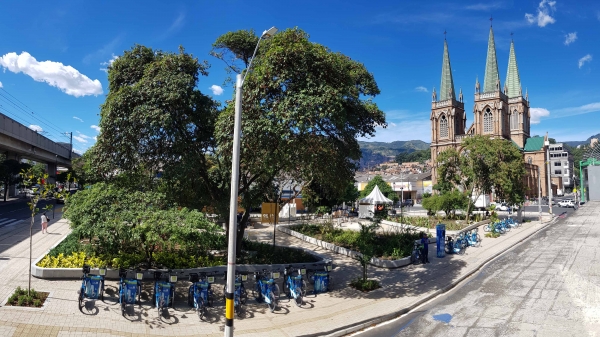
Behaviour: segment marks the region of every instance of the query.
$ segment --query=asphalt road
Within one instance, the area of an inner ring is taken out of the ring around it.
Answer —
[[[28,199],[24,199],[19,201],[5,204],[0,203],[0,228],[13,226],[25,219],[29,219],[31,216],[31,211],[28,205]],[[38,203],[38,207],[40,210],[48,204],[54,205],[55,201],[53,199],[49,200],[43,200]],[[55,218],[59,219],[62,215],[62,210],[63,204],[57,204],[54,214]],[[51,220],[53,217],[53,212],[51,211],[47,214]]]
[[[363,332],[360,336],[384,337],[389,336],[580,336],[596,336],[600,331],[600,283],[597,276],[600,272],[598,265],[600,257],[600,220],[597,216],[600,212],[600,204],[590,204],[573,213],[573,209],[568,209],[569,215],[544,229],[519,246],[490,263],[465,283],[433,301],[395,320]]]

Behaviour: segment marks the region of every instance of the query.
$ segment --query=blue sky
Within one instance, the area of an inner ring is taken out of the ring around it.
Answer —
[[[476,76],[483,82],[490,18],[492,14],[501,81],[505,80],[512,31],[523,90],[528,89],[533,114],[532,135],[548,133],[558,140],[583,140],[600,131],[600,87],[598,79],[600,59],[600,2],[594,1],[422,1],[377,1],[368,4],[362,1],[249,2],[245,1],[145,1],[141,6],[138,2],[38,1],[32,0],[3,6],[0,46],[0,111],[26,124],[39,126],[49,138],[67,140],[61,133],[73,132],[75,150],[84,151],[92,145],[98,133],[99,109],[107,93],[107,75],[104,69],[111,60],[136,43],[163,50],[174,51],[182,44],[188,52],[211,64],[209,77],[200,77],[199,89],[221,101],[232,97],[232,87],[222,85],[225,78],[224,64],[209,55],[212,43],[220,35],[228,31],[251,28],[259,33],[273,26],[283,29],[297,26],[307,32],[312,40],[361,62],[373,73],[382,92],[375,100],[387,116],[389,127],[378,131],[372,141],[386,141],[420,139],[429,142],[431,89],[440,85],[444,33],[446,29],[456,91],[463,89],[468,126],[472,121],[473,95]]]

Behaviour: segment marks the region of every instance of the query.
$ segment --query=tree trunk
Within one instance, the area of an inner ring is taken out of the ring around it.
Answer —
[[[236,244],[236,255],[237,257],[237,252],[241,252],[243,239],[246,227],[250,216],[250,212],[246,210],[243,215],[238,226],[238,230]]]
[[[30,226],[30,237],[29,261],[28,271],[29,271],[28,291],[28,296],[30,296],[31,284],[31,269],[32,259],[32,230],[34,222],[34,212],[32,215]]]
[[[7,200],[7,193],[10,186],[7,182],[5,185],[4,194],[4,202],[8,201]]]

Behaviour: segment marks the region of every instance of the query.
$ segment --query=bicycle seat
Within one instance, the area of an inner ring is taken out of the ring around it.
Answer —
[[[199,275],[196,273],[190,273],[189,276],[189,281],[193,283],[194,283],[199,281]]]
[[[122,278],[126,278],[127,274],[127,270],[125,269],[120,268],[119,271],[119,277]]]
[[[154,271],[153,275],[155,280],[159,280],[161,277],[162,276],[162,272],[160,271]]]
[[[84,265],[82,269],[83,273],[85,274],[89,274],[91,270],[90,266],[88,265]]]

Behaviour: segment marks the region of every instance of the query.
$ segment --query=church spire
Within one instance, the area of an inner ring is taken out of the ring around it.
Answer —
[[[509,98],[517,97],[521,96],[521,86],[519,74],[514,47],[514,43],[515,42],[511,41],[509,57],[508,67],[506,79],[506,84],[508,88],[508,92],[506,93]]]
[[[499,91],[500,87],[498,85],[500,79],[498,70],[496,54],[494,38],[492,26],[490,28],[486,64],[483,88],[483,93],[494,92],[498,89]]]
[[[452,74],[448,49],[447,42],[448,41],[444,40],[444,50],[443,59],[442,74],[440,90],[439,94],[440,98],[440,102],[451,98],[455,100],[455,95]]]

